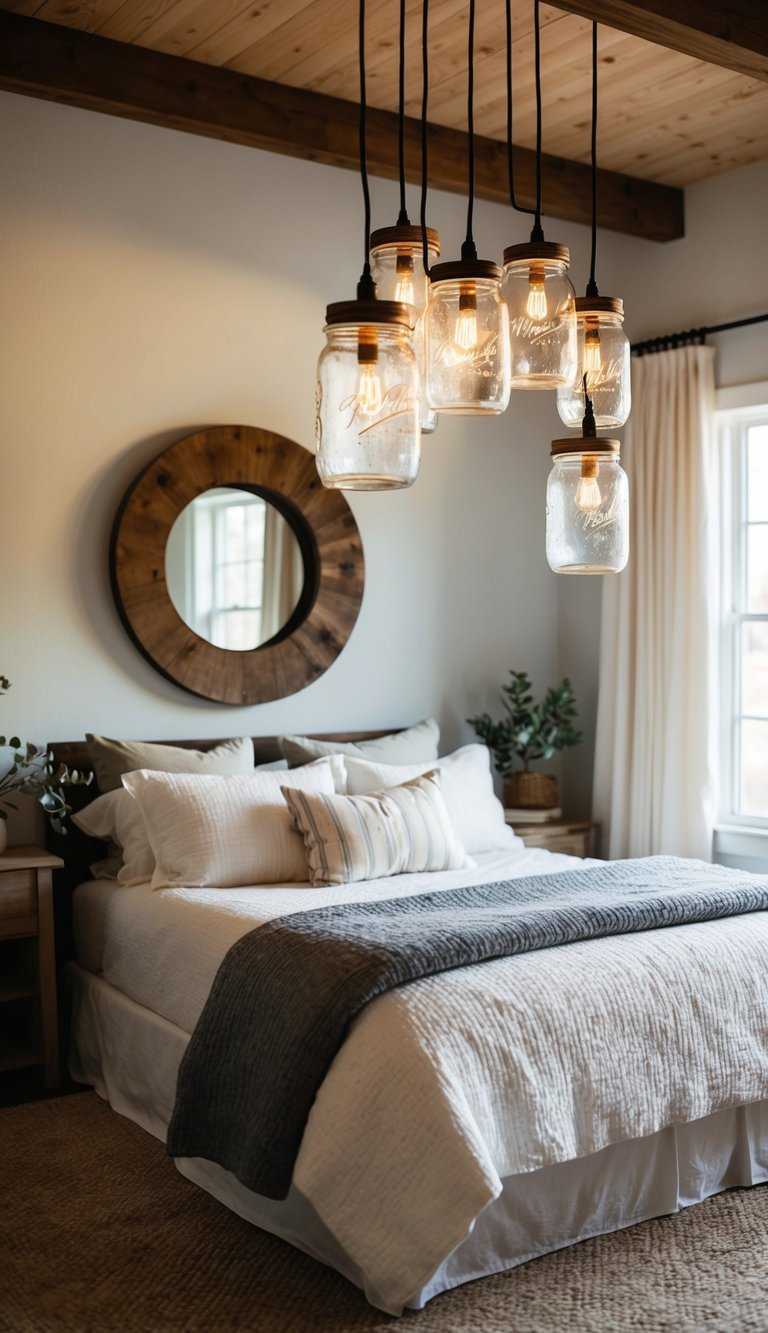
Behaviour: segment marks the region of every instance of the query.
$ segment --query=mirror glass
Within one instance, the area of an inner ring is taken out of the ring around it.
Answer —
[[[166,582],[170,599],[184,623],[205,641],[224,649],[243,651],[253,650],[273,638],[289,621],[301,596],[305,577],[303,555],[292,527],[276,508],[258,494],[237,488],[214,488],[200,494],[180,512],[169,534],[165,555]]]

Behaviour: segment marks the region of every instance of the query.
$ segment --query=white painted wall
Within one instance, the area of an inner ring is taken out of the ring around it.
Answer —
[[[119,736],[172,738],[387,726],[438,715],[448,747],[472,735],[464,716],[492,704],[510,665],[526,666],[545,685],[555,669],[557,580],[545,564],[543,506],[551,404],[528,394],[503,420],[444,422],[428,443],[418,484],[405,493],[351,497],[367,557],[366,589],[361,615],[348,646],[329,672],[302,693],[267,706],[232,709],[199,700],[168,683],[147,664],[128,639],[113,608],[107,569],[107,540],[118,501],[137,471],[171,440],[214,422],[241,422],[268,427],[312,446],[315,361],[321,346],[325,303],[353,295],[361,264],[362,209],[358,179],[350,173],[16,96],[0,96],[0,253],[2,305],[2,551],[0,668],[14,685],[0,705],[1,725],[40,741],[79,737],[88,729]],[[475,229],[482,254],[494,255],[526,231],[500,208],[479,206]],[[463,207],[458,197],[436,198],[433,217],[443,228],[446,254],[459,250]],[[398,210],[394,185],[372,182],[377,223],[393,222]]]
[[[128,640],[111,603],[106,544],[116,505],[135,473],[170,441],[206,425],[232,421],[265,426],[312,446],[314,373],[326,302],[352,296],[360,267],[361,201],[354,174],[12,95],[0,97],[0,401],[2,405],[1,668],[14,685],[0,705],[0,731],[16,730],[38,741],[74,738],[89,730],[134,737],[214,736],[398,725],[432,713],[441,720],[446,748],[472,737],[466,714],[496,705],[498,687],[510,667],[528,668],[540,689],[569,672],[578,687],[588,739],[565,764],[570,808],[588,809],[599,609],[597,581],[560,580],[548,570],[544,552],[544,500],[549,440],[562,429],[550,395],[517,394],[501,419],[444,421],[426,444],[420,480],[406,493],[351,497],[367,556],[366,591],[361,616],[347,648],[326,676],[295,697],[259,707],[231,709],[197,700],[156,674]],[[768,171],[759,167],[690,192],[688,239],[665,247],[611,235],[601,241],[599,277],[602,292],[625,296],[633,337],[752,311],[758,284],[747,263],[759,264]],[[478,204],[475,230],[481,256],[498,257],[504,245],[527,238],[527,222],[499,206]],[[444,257],[457,255],[463,227],[463,203],[455,196],[433,195],[429,220],[443,232]],[[584,227],[548,225],[547,236],[571,244],[577,289],[586,279],[588,234]],[[373,181],[375,225],[393,222],[397,210],[395,185]]]

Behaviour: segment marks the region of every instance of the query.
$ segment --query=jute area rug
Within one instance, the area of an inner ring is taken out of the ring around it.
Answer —
[[[361,1293],[332,1271],[236,1217],[177,1173],[158,1142],[88,1092],[0,1111],[0,1328],[5,1333],[163,1333],[164,1329],[222,1333],[240,1329],[264,1333],[345,1333],[386,1329],[393,1333],[561,1333],[586,1330],[716,1330],[731,1333],[768,1328],[768,1187],[722,1194],[673,1218],[660,1219],[547,1256],[505,1274],[477,1281],[436,1298],[423,1312],[410,1312],[397,1322],[368,1306]]]

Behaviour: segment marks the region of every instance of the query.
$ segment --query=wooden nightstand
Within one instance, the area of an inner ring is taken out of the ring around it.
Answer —
[[[53,920],[52,870],[63,867],[62,859],[34,846],[9,847],[0,857],[0,1072],[40,1065],[43,1071],[44,1088],[49,1089],[59,1085],[58,1032]]]
[[[550,851],[581,857],[595,856],[599,824],[592,821],[577,821],[555,820],[527,824],[517,820],[512,826],[516,834],[521,838],[527,847],[543,848]]]

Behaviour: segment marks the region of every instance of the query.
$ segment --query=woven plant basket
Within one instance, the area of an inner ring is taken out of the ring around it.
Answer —
[[[547,809],[557,806],[559,802],[558,780],[554,776],[522,771],[509,774],[505,777],[503,790],[505,807],[525,809]]]

